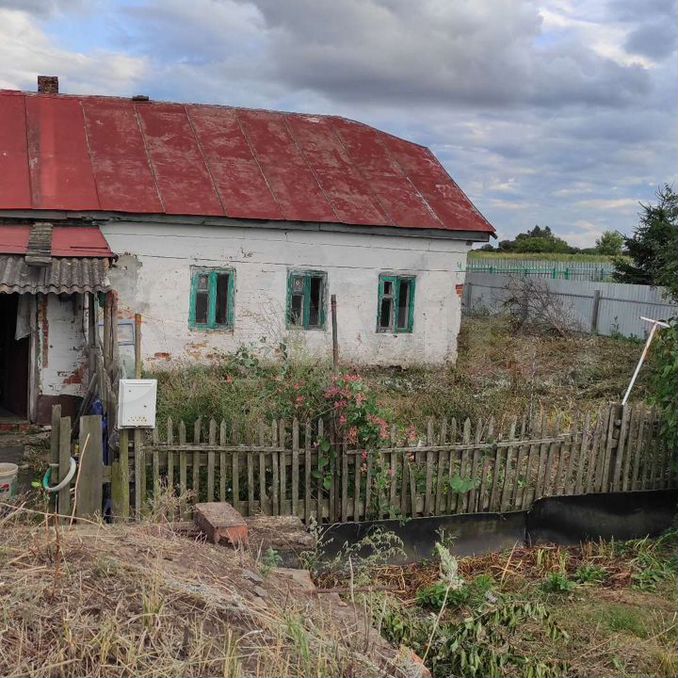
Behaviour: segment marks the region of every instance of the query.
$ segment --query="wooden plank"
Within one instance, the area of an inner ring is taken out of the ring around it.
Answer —
[[[389,513],[392,517],[396,511],[399,511],[400,507],[400,500],[397,491],[397,455],[398,454],[389,449],[389,473],[390,477],[389,484]],[[391,448],[395,447],[396,443],[397,429],[396,425],[392,424],[390,428],[390,438]]]
[[[618,451],[617,447],[619,436],[619,427],[621,423],[621,405],[609,405],[609,411],[608,428],[607,432],[605,450],[605,461],[602,480],[601,491],[606,492],[613,491],[613,482],[615,459]]]
[[[311,518],[312,498],[312,468],[311,464],[312,446],[312,432],[311,423],[308,419],[305,424],[304,449],[304,521],[308,524]]]
[[[608,445],[612,437],[612,430],[614,426],[614,414],[609,406],[604,410],[604,425],[601,430],[600,449],[598,467],[596,475],[596,492],[603,492],[607,491],[609,468],[609,462],[611,449]]]
[[[127,429],[121,429],[119,433],[119,448],[117,464],[115,472],[115,481],[112,477],[112,512],[114,520],[125,521],[129,520],[130,505],[129,504],[130,499],[129,490],[130,479],[129,470],[129,435]]]
[[[215,450],[211,450],[207,452],[207,502],[212,502],[215,497]],[[216,446],[217,438],[217,423],[214,418],[210,418],[209,427],[208,440],[211,447]]]
[[[272,485],[271,489],[272,493],[272,501],[271,512],[274,516],[279,515],[280,502],[279,493],[279,462],[280,458],[278,452],[271,452],[272,476]],[[272,441],[271,445],[274,449],[278,447],[278,440],[279,430],[278,421],[274,420],[272,423]]]
[[[512,483],[516,482],[512,475],[512,469],[515,447],[512,445],[507,448],[504,476],[504,480],[502,490],[500,507],[499,509],[501,513],[510,509],[510,501],[512,493]],[[514,417],[511,424],[509,435],[509,440],[514,441],[516,436],[517,418]]]
[[[270,508],[267,495],[266,474],[266,452],[258,452],[258,458],[259,466],[258,470],[259,478],[259,494],[260,510],[262,514],[270,514]],[[264,422],[259,421],[257,426],[258,430],[258,442],[260,447],[265,447],[265,427]],[[308,513],[305,511],[305,519],[308,520]]]
[[[567,442],[567,465],[563,464],[564,471],[559,486],[559,491],[564,495],[570,495],[574,494],[575,481],[574,477],[575,459],[577,455],[579,434],[579,426],[580,420],[579,413],[577,413],[569,431]]]
[[[50,466],[52,470],[51,476],[53,485],[58,476],[59,466],[59,429],[61,417],[61,405],[52,405],[51,416],[50,449]],[[50,499],[50,505],[56,510],[57,494],[53,493],[49,495]]]
[[[639,431],[639,425],[641,417],[641,412],[639,407],[633,407],[629,422],[629,428],[626,445],[626,453],[624,463],[622,487],[622,491],[629,491],[634,489],[633,482],[634,464],[637,458],[636,449]]]
[[[134,478],[135,494],[135,515],[138,520],[140,518],[143,505],[146,495],[145,455],[142,443],[142,432],[138,429],[133,429],[133,436],[134,464],[135,474]]]
[[[448,476],[446,492],[446,513],[450,514],[456,511],[459,497],[452,492],[451,487],[452,478],[454,477],[455,472],[459,473],[459,460],[457,451],[451,447],[448,454]],[[450,445],[454,445],[457,439],[457,429],[456,418],[452,418],[450,424],[449,437]]]
[[[367,464],[365,490],[365,500],[364,511],[365,519],[372,515],[370,510],[372,497],[372,486],[373,464],[374,461],[373,452],[368,452],[366,466]]]
[[[294,417],[292,428],[292,511],[292,515],[297,515],[298,510],[299,492],[299,421]]]
[[[623,485],[622,477],[624,456],[628,455],[627,442],[630,412],[630,406],[626,405],[621,407],[621,424],[619,428],[619,437],[616,444],[616,451],[614,463],[612,487],[615,492],[620,491]]]
[[[166,470],[168,487],[173,493],[174,489],[174,452],[168,448],[167,453],[167,468]],[[166,436],[167,445],[172,445],[174,441],[174,435],[173,422],[171,417],[168,416]]]
[[[356,521],[360,520],[360,503],[362,479],[362,456],[355,455],[354,459],[354,463],[353,467],[354,471],[354,475],[353,479],[354,483],[353,492],[353,500],[352,504],[353,510],[353,520]],[[348,474],[347,476],[347,486],[348,484]],[[367,507],[365,505],[365,512]]]
[[[324,423],[322,419],[319,419],[317,425],[317,455],[316,462],[318,470],[318,476],[316,480],[316,519],[319,525],[323,520],[323,508],[324,502],[323,493],[324,489],[323,484],[323,472],[320,467],[321,455],[320,443],[324,440]]]
[[[434,511],[435,515],[440,515],[444,513],[445,494],[444,491],[445,467],[450,453],[444,450],[438,450],[437,455],[436,480],[436,487],[435,506]],[[443,419],[440,424],[439,444],[444,445],[447,443],[447,420]]]
[[[478,447],[475,446],[472,451],[472,462],[470,476],[475,481],[480,481],[480,459],[481,453]],[[477,506],[478,492],[475,486],[469,492],[469,512],[473,512],[477,511]],[[479,446],[481,442],[483,426],[483,422],[480,418],[476,423],[475,432],[475,442],[477,446]]]
[[[606,409],[601,407],[597,415],[597,420],[592,440],[589,458],[589,482],[588,493],[600,492],[600,481],[602,478],[602,466],[604,462],[604,453],[601,453],[601,446],[604,442],[605,431],[607,430]]]
[[[219,454],[219,499],[222,503],[226,501],[227,475],[227,453],[222,450]],[[226,421],[222,419],[219,430],[219,443],[222,448],[227,445],[227,426]]]
[[[245,454],[246,458],[247,478],[247,513],[250,517],[256,513],[255,491],[254,470],[254,454],[250,452]],[[246,445],[249,441],[251,448],[252,439],[254,432],[248,429],[246,439]]]
[[[349,513],[349,499],[348,495],[349,479],[349,456],[346,452],[345,446],[346,442],[344,441],[341,447],[341,522],[347,522]],[[357,521],[356,514],[357,500],[355,494],[352,501],[353,509],[353,520]],[[357,466],[359,463],[359,457],[355,455],[354,460],[357,474]]]
[[[583,490],[583,485],[584,471],[586,464],[588,447],[590,442],[590,436],[591,416],[590,411],[586,413],[576,456],[576,478],[574,486],[574,494],[582,494]]]
[[[185,501],[188,489],[187,484],[187,454],[185,450],[181,450],[179,453],[179,482],[180,496],[182,497],[182,501]],[[180,445],[185,444],[187,435],[185,423],[182,419],[179,423],[178,435]]]
[[[152,491],[154,497],[158,496],[161,490],[160,471],[160,452],[157,447],[153,447],[151,451],[152,461]]]
[[[71,421],[70,417],[61,417],[59,425],[59,445],[58,460],[59,466],[58,471],[57,482],[59,483],[63,481],[70,469],[71,451]],[[71,511],[70,484],[58,491],[58,511],[61,516],[69,515]],[[52,484],[58,484],[53,482]]]
[[[494,462],[492,468],[492,480],[489,503],[489,510],[493,511],[497,511],[501,509],[501,505],[499,489],[499,479],[501,467],[501,462],[504,451],[497,448],[494,454]]]
[[[517,457],[513,482],[512,495],[509,502],[511,510],[519,510],[522,506],[522,494],[524,493],[527,483],[527,472],[526,468],[527,450],[527,446],[519,443],[517,450]]]
[[[433,452],[427,451],[426,456],[425,496],[424,503],[424,515],[432,515],[432,508],[433,496],[432,492],[433,472]],[[429,418],[427,422],[427,446],[434,446],[433,419]]]
[[[659,423],[653,415],[654,413],[650,411],[649,422],[649,432],[646,447],[645,455],[648,459],[649,463],[649,474],[646,475],[646,489],[656,489],[656,486],[658,466],[661,462],[660,447],[657,443]]]
[[[465,479],[471,477],[471,468],[469,464],[469,451],[465,449],[462,453],[461,457],[460,476]],[[468,417],[463,424],[463,441],[465,445],[469,445],[471,438],[471,423]],[[461,511],[465,513],[469,513],[470,503],[470,492],[465,492],[462,497]]]
[[[280,488],[279,492],[280,510],[280,515],[285,515],[286,513],[285,507],[287,495],[287,452],[285,451],[286,447],[286,424],[284,420],[279,420],[279,442],[280,446],[283,450],[280,454],[280,464],[279,468]]]
[[[194,502],[197,503],[201,502],[200,495],[200,472],[201,452],[197,450],[193,452],[192,459],[192,490],[194,494]],[[197,447],[200,444],[202,431],[202,418],[198,417],[194,423],[194,429],[193,442]]]

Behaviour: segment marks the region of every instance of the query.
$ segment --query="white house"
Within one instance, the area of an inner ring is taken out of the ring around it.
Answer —
[[[153,369],[247,347],[270,355],[283,344],[291,354],[330,357],[332,349],[329,301],[335,295],[341,360],[348,362],[379,365],[434,364],[455,359],[466,254],[474,242],[487,241],[495,232],[428,149],[357,122],[341,118],[215,106],[153,102],[142,96],[129,99],[59,94],[55,78],[41,78],[38,93],[0,91],[0,311],[5,329],[0,341],[0,408],[33,419],[44,419],[49,404],[71,398],[73,407],[86,388],[84,347],[90,340],[98,303],[93,293],[116,295],[120,351],[133,342],[133,315],[142,314],[144,365]],[[64,285],[64,260],[68,255],[77,280]],[[34,283],[22,286],[17,278],[18,265]],[[25,313],[27,333],[19,339],[19,313]],[[9,386],[26,377],[27,389]]]

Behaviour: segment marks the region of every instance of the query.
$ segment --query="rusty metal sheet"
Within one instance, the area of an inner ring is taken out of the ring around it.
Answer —
[[[231,108],[191,105],[186,107],[191,123],[203,151],[204,157],[228,217],[247,219],[284,219],[283,213],[275,199],[244,135],[236,116],[236,110]]]
[[[290,134],[283,114],[265,111],[239,110],[237,115],[255,156],[280,207],[285,219],[294,221],[325,222],[335,222],[339,221],[306,161]]]
[[[31,226],[27,225],[0,225],[0,253],[13,254],[25,254],[27,250],[31,230]]]
[[[227,216],[241,219],[284,220],[469,231],[492,233],[493,229],[428,149],[356,122],[333,116],[317,116],[215,106],[141,102],[121,98],[34,94],[0,90],[0,210],[41,209],[205,216]]]
[[[36,209],[97,210],[99,206],[87,145],[83,115],[79,98],[42,95],[25,97],[29,164],[32,194],[32,206]]]
[[[135,105],[158,187],[167,213],[213,216],[223,216],[225,213],[208,172],[199,146],[192,129],[184,106],[179,104],[154,104],[140,103]]]
[[[30,208],[32,204],[29,176],[26,125],[24,102],[24,96],[17,93],[12,93],[0,97],[0,192],[4,200],[10,202],[17,209]]]
[[[411,228],[443,228],[442,222],[435,216],[426,202],[410,182],[396,162],[389,154],[387,148],[382,140],[383,134],[375,135],[370,127],[347,120],[339,119],[335,123],[343,144],[348,150],[356,167],[369,183],[374,193],[388,212],[394,224]]]
[[[314,174],[324,194],[330,202],[339,221],[346,224],[387,225],[389,222],[370,186],[353,165],[351,158],[333,129],[333,121],[326,117],[289,114],[287,118],[290,131]]]
[[[453,230],[467,230],[493,233],[494,229],[449,175],[431,151],[395,137],[384,134],[382,139],[390,154],[406,174],[411,182],[448,229]]]
[[[68,227],[55,226],[52,231],[52,239],[51,256],[56,257],[96,257],[111,258],[113,254],[104,236],[98,227],[80,227],[76,226]]]
[[[92,97],[83,99],[82,103],[94,177],[97,185],[100,209],[106,211],[123,211],[133,213],[163,213],[164,209],[157,190],[135,111],[128,101]]]
[[[51,257],[96,257],[111,258],[113,254],[104,236],[98,227],[58,226],[51,229]],[[28,250],[28,244],[31,231],[31,225],[0,225],[0,254],[25,254]]]

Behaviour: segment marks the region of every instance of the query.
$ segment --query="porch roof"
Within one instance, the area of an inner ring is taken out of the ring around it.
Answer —
[[[41,293],[65,294],[91,292],[107,292],[112,289],[108,277],[108,259],[104,257],[53,257],[47,266],[30,266],[23,255],[0,254],[0,293],[36,294]]]

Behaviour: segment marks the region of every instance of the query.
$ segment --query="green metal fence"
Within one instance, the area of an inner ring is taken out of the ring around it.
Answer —
[[[594,262],[535,260],[523,260],[492,258],[494,259],[468,259],[466,268],[466,272],[478,272],[502,275],[526,275],[544,278],[602,282],[611,282],[614,269],[614,264],[605,262]]]

